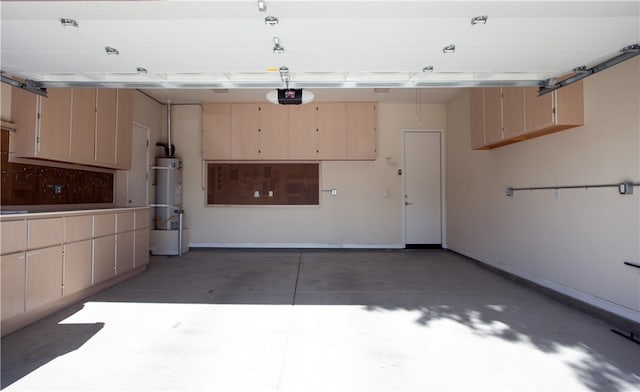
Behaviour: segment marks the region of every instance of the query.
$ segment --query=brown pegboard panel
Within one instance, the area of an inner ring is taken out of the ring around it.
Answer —
[[[319,163],[208,163],[207,178],[207,204],[212,205],[319,205]]]

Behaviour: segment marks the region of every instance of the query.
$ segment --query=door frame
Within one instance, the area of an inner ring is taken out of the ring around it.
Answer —
[[[402,134],[401,147],[401,164],[403,172],[401,183],[401,195],[400,201],[401,205],[402,225],[402,237],[403,243],[406,247],[406,227],[405,194],[406,186],[404,172],[405,161],[406,157],[405,152],[405,135],[408,133],[440,133],[440,187],[441,213],[440,224],[442,248],[447,249],[446,222],[446,163],[446,155],[445,157],[446,146],[445,129],[421,129],[403,128],[401,134]]]
[[[150,159],[149,155],[151,150],[150,145],[150,134],[151,128],[144,124],[134,121],[132,123],[132,128],[139,127],[146,130],[147,149],[146,150],[146,175],[145,198],[145,206],[148,206],[150,202],[149,197],[150,193],[149,189],[150,185]],[[126,177],[126,201],[127,207],[129,204],[128,202],[129,198],[129,181],[131,170],[128,169]],[[133,128],[132,131],[132,139],[133,137]]]

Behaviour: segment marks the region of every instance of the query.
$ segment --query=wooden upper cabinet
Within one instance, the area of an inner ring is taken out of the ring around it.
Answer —
[[[133,115],[133,90],[129,89],[117,89],[117,111],[116,134],[116,169],[127,170],[131,168],[132,156],[132,137]]]
[[[317,118],[318,130],[318,159],[334,160],[345,159],[347,155],[347,107],[345,103],[320,103],[316,105],[318,109]]]
[[[117,93],[117,89],[97,89],[97,110],[95,135],[96,141],[95,163],[107,167],[114,167],[116,163],[116,149]]]
[[[376,156],[376,127],[377,117],[374,103],[321,103],[313,105],[284,105],[240,103],[236,104],[211,104],[203,104],[202,154],[204,160],[374,160]]]
[[[289,157],[292,159],[316,159],[319,153],[318,144],[317,106],[308,104],[306,105],[300,105],[290,106],[288,110],[289,140]]]
[[[583,82],[580,81],[538,97],[538,88],[529,88],[525,89],[525,104],[526,132],[538,132],[542,134],[578,126],[583,125],[584,119]]]
[[[255,104],[233,104],[231,111],[231,158],[240,160],[247,159],[260,159],[258,136],[258,113],[259,105]]]
[[[502,88],[484,88],[484,120],[485,118],[484,127],[485,125],[484,134],[485,142],[487,145],[499,142],[503,139],[502,126]]]
[[[349,159],[368,159],[373,160],[376,156],[376,112],[374,103],[367,102],[365,103],[347,103],[347,155]]]
[[[288,114],[287,107],[282,105],[268,104],[258,106],[258,152],[260,159],[287,159],[289,155],[289,143]]]
[[[581,81],[538,97],[538,88],[500,88],[502,97],[500,105],[496,105],[496,95],[493,88],[473,89],[470,92],[471,143],[474,149],[488,149],[516,142],[583,125],[584,119],[583,86]],[[480,144],[479,127],[473,125],[481,122],[482,117],[484,122],[484,144]],[[501,136],[497,131],[496,123],[501,123]],[[482,90],[483,100],[480,99],[478,90]]]
[[[95,132],[96,110],[96,88],[74,88],[72,91],[72,105],[71,110],[72,114],[70,148],[70,158],[72,162],[83,164],[92,164],[94,160],[95,150]]]
[[[12,149],[18,157],[37,158],[65,161],[69,161],[71,122],[71,89],[48,89],[48,97],[42,97],[20,89],[12,88],[12,118],[16,126],[16,132],[11,139]]]
[[[231,131],[231,104],[203,104],[202,133],[202,155],[204,160],[224,160],[231,159],[231,144],[232,140]]]
[[[554,107],[553,92],[539,97],[537,87],[525,88],[525,105],[526,127],[526,131],[529,132],[541,129],[553,125],[554,121]]]
[[[502,88],[502,123],[504,140],[505,139],[519,136],[525,133],[525,105],[524,88],[518,87],[513,88]]]
[[[478,149],[485,146],[484,135],[484,93],[483,88],[473,88],[469,90],[470,110],[470,134],[471,147],[474,149]]]

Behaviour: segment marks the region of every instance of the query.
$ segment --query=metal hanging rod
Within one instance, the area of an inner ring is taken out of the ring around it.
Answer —
[[[559,186],[526,187],[507,187],[505,193],[507,197],[513,197],[515,191],[521,191],[548,190],[573,189],[604,188],[617,188],[620,194],[633,194],[633,188],[640,185],[640,183],[636,183],[629,181],[626,181],[615,184],[602,184]]]
[[[43,88],[40,83],[32,80],[27,79],[23,82],[5,76],[3,71],[1,77],[1,82],[30,92],[44,97],[48,97],[46,88]]]

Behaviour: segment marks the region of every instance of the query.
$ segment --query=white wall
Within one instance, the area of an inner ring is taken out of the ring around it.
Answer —
[[[199,106],[174,106],[172,113],[172,128],[178,157],[183,158],[184,170],[183,174],[185,223],[191,230],[190,241],[194,246],[238,245],[273,246],[350,246],[395,247],[403,246],[402,231],[402,182],[396,171],[401,165],[402,128],[444,128],[446,123],[445,104],[424,104],[421,111],[422,125],[416,117],[416,105],[381,103],[377,105],[378,119],[378,160],[365,162],[322,162],[321,167],[321,185],[323,189],[335,188],[339,191],[337,198],[322,192],[320,207],[205,207],[205,193],[201,185],[201,110]],[[388,165],[386,157],[391,157],[399,166]]]
[[[614,188],[569,190],[553,191],[517,192],[512,199],[505,196],[506,186],[518,187],[615,183],[625,180],[640,181],[640,59],[634,59],[584,80],[585,108],[585,126],[487,151],[470,150],[468,92],[463,93],[447,104],[447,177],[448,245],[452,249],[481,261],[506,270],[640,322],[640,270],[623,265],[623,261],[640,262],[640,188],[636,188],[634,195],[620,195]]]

